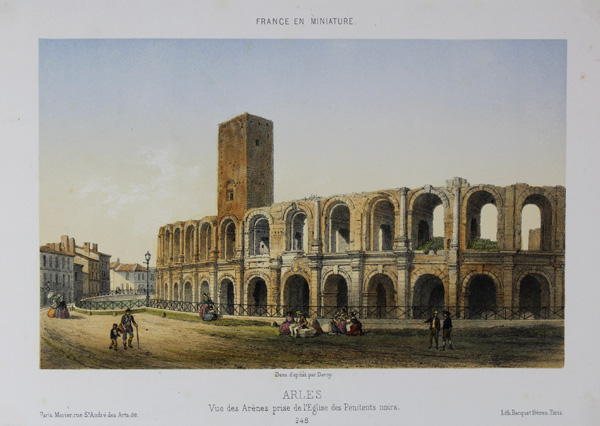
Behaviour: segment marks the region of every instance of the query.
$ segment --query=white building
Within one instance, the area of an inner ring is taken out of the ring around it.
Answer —
[[[156,273],[156,268],[150,268],[148,276],[146,267],[139,264],[122,264],[118,258],[117,261],[110,264],[110,291],[121,291],[125,292],[132,291],[145,291],[148,283],[150,287],[150,292],[154,292]]]

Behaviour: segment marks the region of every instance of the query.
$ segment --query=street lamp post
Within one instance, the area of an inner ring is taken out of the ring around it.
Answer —
[[[150,301],[149,294],[149,264],[151,256],[151,255],[148,250],[146,254],[145,253],[145,258],[147,266],[147,283],[146,290],[147,294],[146,301],[146,307],[149,307],[149,299]]]

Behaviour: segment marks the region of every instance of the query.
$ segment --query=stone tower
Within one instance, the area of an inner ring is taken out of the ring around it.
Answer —
[[[248,209],[257,207],[270,206],[274,199],[273,154],[273,123],[266,119],[246,113],[219,125],[218,152],[218,222],[226,215],[232,215],[241,220]]]

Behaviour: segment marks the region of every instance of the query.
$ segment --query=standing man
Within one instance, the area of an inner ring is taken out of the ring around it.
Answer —
[[[439,349],[438,336],[440,329],[440,320],[437,315],[439,313],[436,311],[434,311],[432,316],[423,322],[430,324],[429,329],[430,333],[429,336],[429,349],[433,348],[432,347],[432,342],[435,341],[435,345],[436,349]]]
[[[445,350],[446,344],[448,341],[449,345],[449,349],[451,350],[453,349],[452,342],[451,334],[452,328],[452,321],[450,317],[449,311],[443,311],[444,321],[442,327],[442,341],[443,339],[442,351]]]
[[[134,318],[131,314],[131,309],[127,308],[125,312],[121,319],[121,324],[124,329],[123,334],[123,346],[126,351],[128,346],[133,349],[132,340],[134,336],[132,325],[137,327],[137,323],[135,322]],[[129,334],[129,340],[126,339]]]

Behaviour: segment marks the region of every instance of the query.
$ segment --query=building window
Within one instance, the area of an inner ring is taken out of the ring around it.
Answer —
[[[259,146],[260,142],[258,139],[255,141],[256,146]]]
[[[43,259],[43,266],[46,267],[46,257],[44,254]]]
[[[226,200],[229,201],[233,201],[233,191],[232,189],[228,189],[226,193]]]

